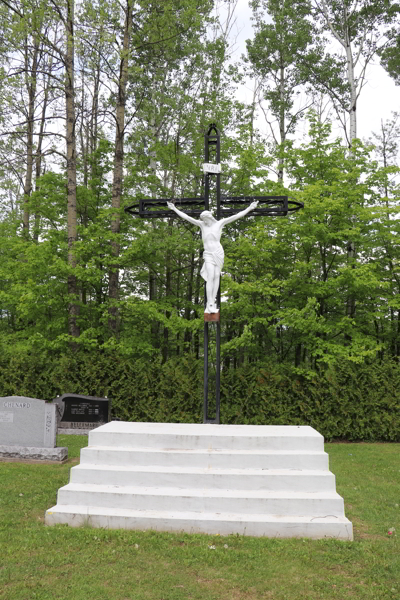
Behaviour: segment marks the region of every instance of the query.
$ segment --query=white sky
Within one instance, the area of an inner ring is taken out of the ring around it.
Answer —
[[[358,137],[362,139],[370,137],[371,133],[380,131],[381,119],[385,120],[391,118],[392,111],[400,111],[400,86],[396,86],[394,82],[380,65],[377,58],[375,64],[369,66],[366,85],[362,91],[358,103]],[[251,18],[252,14],[248,0],[237,0],[236,23],[232,33],[236,32],[236,49],[233,56],[233,60],[239,60],[240,56],[246,52],[245,40],[253,38]],[[240,100],[250,103],[252,99],[252,91],[250,87],[242,86],[238,92]],[[260,129],[267,131],[263,117],[257,121]]]

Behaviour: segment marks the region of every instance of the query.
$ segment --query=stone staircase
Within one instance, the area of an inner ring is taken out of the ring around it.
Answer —
[[[335,478],[328,468],[328,455],[324,452],[323,437],[309,426],[250,426],[202,424],[172,424],[112,422],[89,432],[89,446],[81,450],[81,463],[71,469],[70,483],[58,491],[57,505],[46,512],[46,525],[66,523],[72,526],[89,525],[95,527],[169,531],[199,532],[225,535],[235,533],[252,536],[330,538],[352,540],[352,523],[345,517],[343,499],[336,493]]]

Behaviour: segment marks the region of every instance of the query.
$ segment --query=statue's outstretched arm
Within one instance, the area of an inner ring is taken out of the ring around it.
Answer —
[[[257,207],[258,203],[258,201],[253,201],[247,208],[242,211],[241,211],[234,215],[225,218],[220,221],[221,225],[222,226],[228,223],[230,223],[244,216]]]
[[[176,208],[174,204],[171,202],[167,202],[168,207],[174,211],[179,216],[189,222],[200,227],[201,227],[202,223],[202,222],[193,218],[189,216],[185,213]]]

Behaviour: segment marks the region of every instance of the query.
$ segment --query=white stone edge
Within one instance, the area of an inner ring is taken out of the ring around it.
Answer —
[[[39,461],[49,461],[64,462],[68,457],[68,448],[64,447],[48,448],[16,446],[12,445],[0,445],[0,459],[25,459]]]

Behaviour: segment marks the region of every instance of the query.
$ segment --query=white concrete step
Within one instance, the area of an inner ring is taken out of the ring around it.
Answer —
[[[151,447],[89,446],[81,450],[81,464],[123,465],[172,466],[181,467],[189,464],[193,467],[214,468],[222,469],[234,466],[239,469],[247,468],[276,469],[296,469],[329,470],[329,455],[323,451],[270,451],[262,449],[255,451],[212,449],[183,449],[165,450]]]
[[[187,424],[140,423],[112,421],[94,430],[89,433],[89,446],[149,447],[167,450],[176,449],[203,449],[248,450],[309,451],[323,451],[323,437],[314,429],[308,426],[273,426],[239,425]]]
[[[158,487],[197,488],[263,490],[306,491],[310,492],[335,490],[335,476],[329,471],[323,471],[284,469],[277,470],[269,469],[206,469],[197,467],[127,466],[79,464],[71,469],[71,483],[87,483],[105,485]]]
[[[78,505],[83,506],[137,510],[173,511],[200,512],[221,512],[232,513],[288,515],[293,516],[298,515],[316,517],[331,515],[338,517],[344,516],[344,506],[343,499],[335,491],[317,492],[285,492],[261,490],[257,491],[250,490],[214,489],[189,488],[185,489],[158,487],[119,486],[70,483],[58,490],[57,505]]]
[[[81,464],[71,469],[71,482],[58,491],[58,505],[46,512],[46,524],[67,523],[74,526],[87,524],[98,527],[165,530],[281,537],[300,537],[352,539],[352,525],[345,517],[343,499],[335,492],[335,477],[328,469],[328,458],[324,451],[323,437],[309,426],[248,426],[111,422],[90,432],[88,448],[82,450]]]
[[[218,513],[171,511],[158,511],[111,508],[107,509],[90,506],[84,507],[73,505],[58,505],[46,512],[46,521],[47,525],[66,524],[73,526],[86,526],[119,529],[146,530],[150,529],[164,531],[217,534],[224,535],[234,534],[256,536],[264,536],[282,538],[305,537],[317,539],[326,538],[331,538],[343,540],[352,540],[352,526],[350,521],[344,517],[327,515],[318,517],[284,516],[257,514]]]

